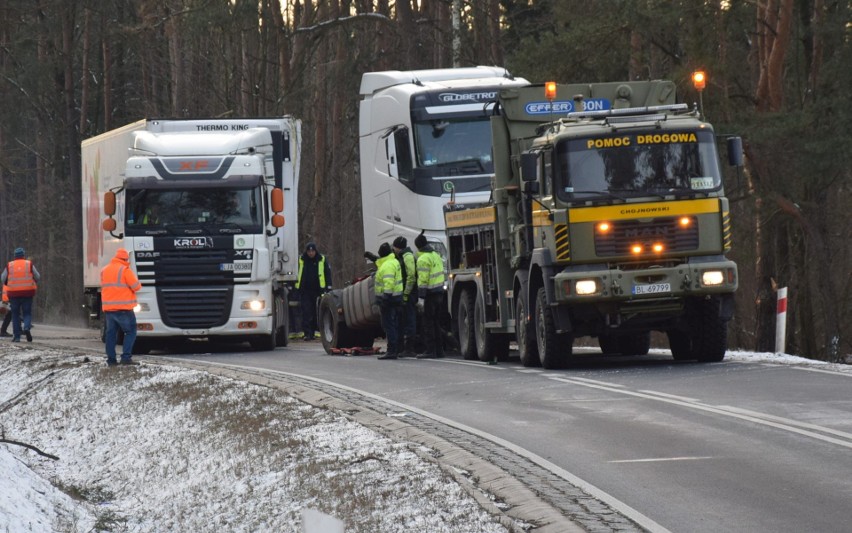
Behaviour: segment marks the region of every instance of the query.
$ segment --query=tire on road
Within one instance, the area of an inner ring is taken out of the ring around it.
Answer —
[[[504,334],[494,333],[487,329],[485,324],[486,322],[484,298],[477,298],[474,313],[474,335],[477,355],[480,361],[485,362],[496,361],[507,361],[509,357],[510,347],[510,337]]]
[[[459,344],[459,350],[462,356],[466,360],[473,360],[477,358],[477,349],[475,337],[475,332],[474,317],[476,304],[475,301],[476,295],[473,291],[465,289],[461,293],[458,306],[458,312],[457,321]]]
[[[538,348],[535,335],[534,326],[534,320],[528,320],[528,312],[522,294],[516,294],[516,310],[515,321],[516,337],[521,363],[526,367],[537,367],[541,364],[538,353]]]
[[[535,330],[540,362],[544,369],[557,369],[564,368],[572,354],[573,335],[565,334],[557,334],[552,312],[547,303],[546,289],[542,287],[538,291],[536,302],[535,319]],[[563,346],[567,346],[567,350]]]

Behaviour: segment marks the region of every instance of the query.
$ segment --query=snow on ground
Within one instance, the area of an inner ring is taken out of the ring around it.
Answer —
[[[0,345],[0,423],[5,439],[24,442],[60,459],[52,460],[20,446],[0,443],[0,532],[165,531],[300,532],[303,509],[315,509],[344,521],[347,532],[501,532],[508,531],[435,464],[421,457],[409,444],[393,441],[330,411],[311,407],[275,390],[186,369],[145,364],[135,367],[112,367],[55,351],[11,347]]]
[[[311,508],[341,519],[348,532],[499,532],[507,530],[436,466],[420,456],[409,444],[392,441],[335,413],[311,407],[277,391],[192,370],[148,364],[130,368],[107,368],[101,363],[55,351],[0,345],[0,438],[22,442],[59,457],[56,461],[20,446],[0,443],[0,532],[160,531],[301,531],[301,512]],[[800,365],[852,373],[852,366],[830,364],[782,354],[729,351],[726,361]]]

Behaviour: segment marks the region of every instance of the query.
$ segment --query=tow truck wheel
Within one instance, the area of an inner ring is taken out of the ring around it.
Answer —
[[[551,311],[547,305],[546,289],[542,287],[538,292],[536,306],[535,321],[536,341],[538,346],[539,356],[542,367],[549,370],[563,368],[572,353],[573,338],[569,335],[556,333],[556,328]],[[561,353],[564,349],[567,344],[567,353]]]
[[[516,337],[521,363],[526,367],[536,367],[540,365],[536,340],[532,325],[532,321],[527,321],[527,308],[524,302],[523,294],[516,294],[516,312],[515,319]]]
[[[667,333],[670,349],[674,360],[681,361],[694,359],[692,352],[691,340],[688,334],[679,330],[669,330]]]
[[[700,362],[718,362],[723,360],[727,347],[727,322],[720,317],[720,301],[716,299],[708,299],[700,302],[692,324],[692,349],[694,357]]]
[[[474,313],[474,333],[477,355],[480,361],[484,362],[497,361],[504,361],[508,360],[510,339],[507,335],[493,333],[486,328],[484,301],[482,298],[477,298]]]
[[[614,354],[618,353],[625,356],[634,356],[647,355],[650,348],[650,332],[637,333],[617,335],[600,335],[599,343],[603,354]]]
[[[620,336],[618,340],[619,348],[622,355],[631,356],[639,356],[648,354],[650,347],[651,338],[650,337],[650,332],[642,332]]]
[[[457,323],[459,340],[460,347],[459,348],[461,354],[465,360],[473,360],[477,358],[477,348],[475,338],[475,325],[474,318],[476,304],[475,303],[475,294],[471,291],[465,290],[461,293],[458,310],[458,319]]]
[[[600,335],[598,338],[599,345],[602,353],[606,355],[611,355],[620,352],[618,344],[618,340],[616,336],[612,335]]]

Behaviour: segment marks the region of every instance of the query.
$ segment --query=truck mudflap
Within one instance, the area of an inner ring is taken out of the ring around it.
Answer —
[[[659,267],[631,270],[617,268],[600,270],[564,271],[556,274],[553,278],[554,299],[558,304],[580,305],[600,305],[615,304],[626,307],[647,305],[653,307],[655,302],[664,306],[666,301],[709,295],[732,294],[738,287],[738,275],[736,263],[725,259],[689,263],[671,267]]]

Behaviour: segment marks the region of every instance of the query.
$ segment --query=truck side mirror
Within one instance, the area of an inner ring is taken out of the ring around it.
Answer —
[[[538,154],[534,153],[523,153],[521,156],[521,177],[522,181],[527,182],[536,181],[538,177]]]
[[[727,148],[729,165],[739,167],[743,166],[743,149],[741,137],[731,137],[727,139]]]
[[[112,217],[116,212],[116,197],[115,193],[111,191],[104,192],[104,211],[106,215]]]
[[[271,208],[274,213],[281,213],[284,209],[284,201],[283,190],[279,188],[274,188],[271,192]],[[273,225],[274,223],[274,216],[273,218]],[[283,226],[283,221],[281,225]]]

